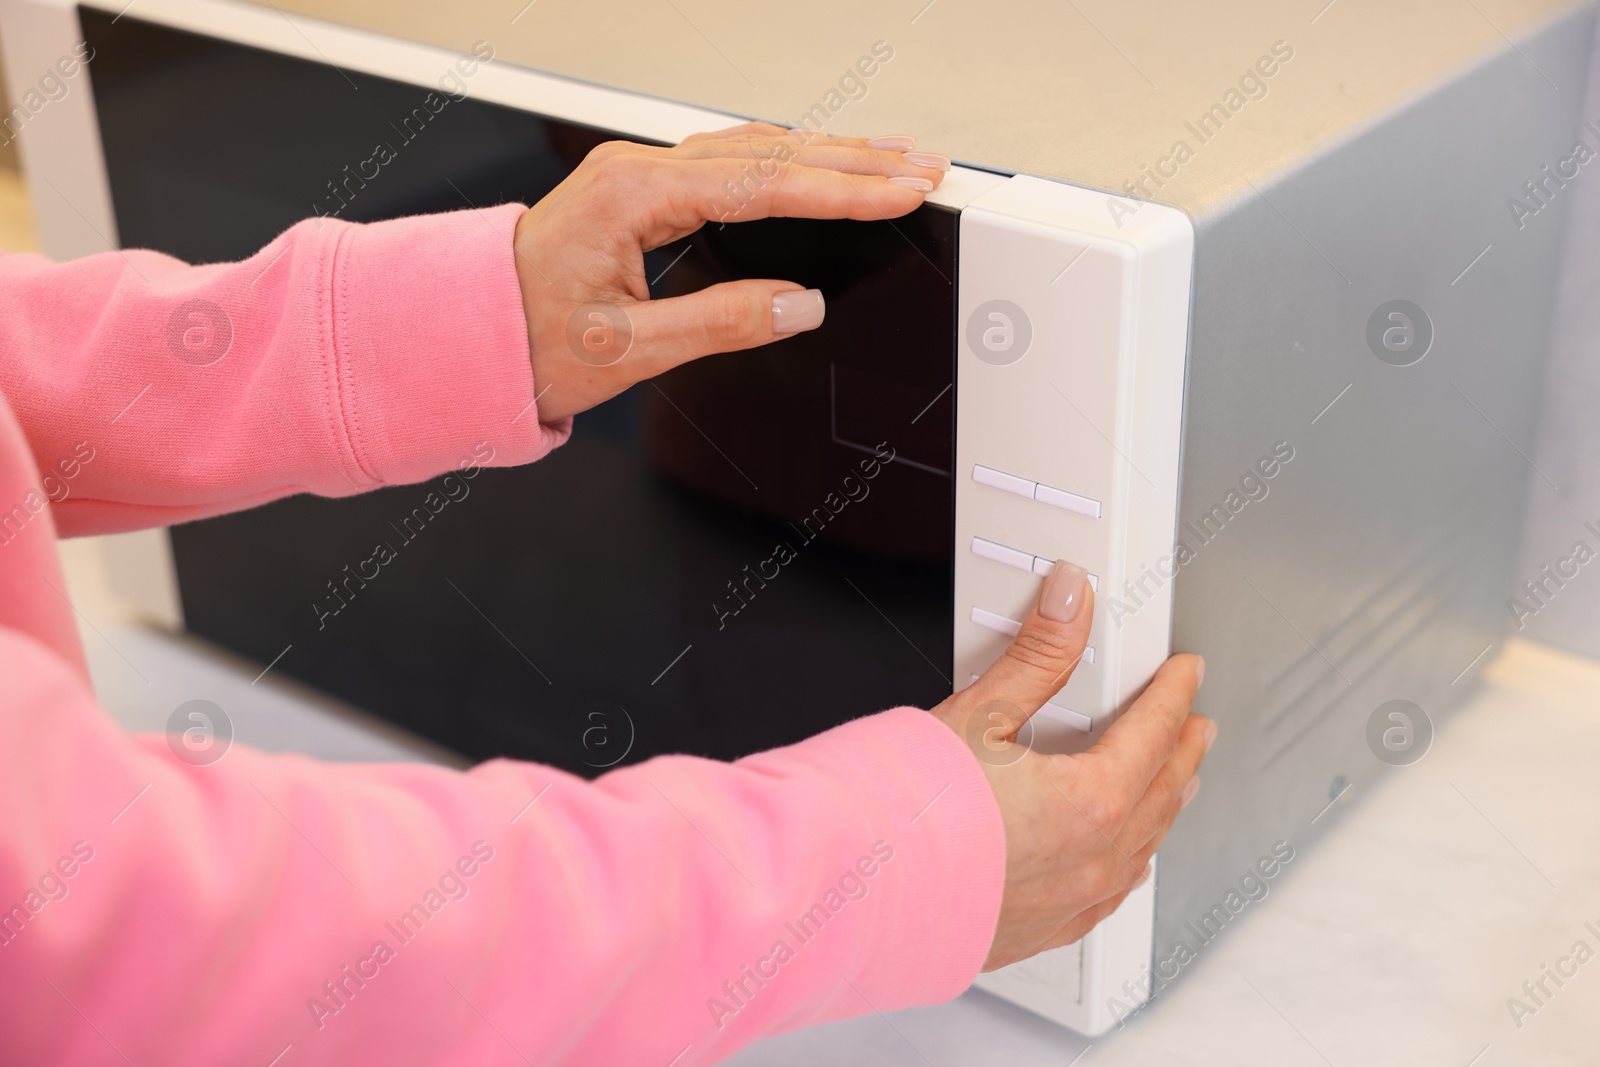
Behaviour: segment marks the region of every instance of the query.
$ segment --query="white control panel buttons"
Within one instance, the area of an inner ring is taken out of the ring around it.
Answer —
[[[1093,722],[1090,716],[1051,701],[1046,703],[1040,708],[1038,713],[1073,729],[1086,733],[1092,732]]]
[[[1101,505],[1098,500],[1042,484],[1036,486],[1034,497],[1037,501],[1080,514],[1090,518],[1097,519],[1101,517]]]
[[[1038,714],[1084,733],[1093,733],[1093,721],[1091,717],[1057,702],[1060,698],[1059,694],[1040,708]],[[968,685],[975,683],[980,676],[976,674],[970,674]]]
[[[976,463],[973,470],[973,478],[976,482],[1095,519],[1100,518],[1102,513],[1101,502],[1096,499],[1043,484]]]
[[[1042,577],[1047,577],[1054,571],[1054,561],[1036,555],[1033,559],[1032,572]],[[1088,576],[1088,581],[1094,594],[1098,594],[1098,576],[1090,572]]]
[[[970,615],[972,622],[989,629],[1014,637],[1020,632],[1021,626],[1020,622],[976,606],[972,607]]]
[[[980,626],[1013,637],[1020,633],[1021,623],[1010,618],[974,605],[971,610],[970,617],[971,621]],[[1089,644],[1085,649],[1082,659],[1084,663],[1095,664],[1095,647]]]
[[[978,556],[1019,569],[1031,572],[1035,570],[1036,556],[980,537],[974,537],[970,549]]]
[[[974,465],[973,478],[976,482],[1032,499],[1037,486],[1035,482],[981,465]]]
[[[1054,561],[1038,556],[980,537],[974,536],[970,550],[978,556],[1047,578],[1053,571]],[[1098,576],[1091,574],[1087,577],[1093,591],[1098,595]]]

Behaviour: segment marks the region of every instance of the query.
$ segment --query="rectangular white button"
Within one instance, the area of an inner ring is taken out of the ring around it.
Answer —
[[[1053,572],[1054,562],[1043,557],[1033,557],[1032,571],[1042,577],[1047,577]],[[1098,577],[1092,573],[1088,575],[1088,580],[1094,593],[1098,594]]]
[[[1088,716],[1052,701],[1041,706],[1040,713],[1068,726],[1086,733],[1092,732],[1093,720]],[[969,686],[978,680],[979,674],[969,674]]]
[[[980,465],[975,465],[973,472],[974,481],[1028,498],[1034,497],[1036,483],[1010,474]]]
[[[1014,637],[1020,632],[1021,623],[1006,617],[974,605],[971,610],[970,617],[973,622],[986,628]],[[1090,645],[1085,648],[1082,658],[1083,662],[1094,665],[1096,657],[1095,647]]]
[[[1034,498],[1039,501],[1096,519],[1101,518],[1101,505],[1099,501],[1042,484],[1037,484],[1034,493]]]
[[[978,537],[974,537],[971,546],[973,553],[981,557],[1026,571],[1030,571],[1034,568],[1035,557],[1028,553]]]
[[[1010,636],[1015,636],[1020,632],[1021,624],[1006,617],[973,605],[970,617],[973,622],[979,625]]]
[[[1093,724],[1092,719],[1086,715],[1050,701],[1042,706],[1039,713],[1070,727],[1086,733],[1091,732]]]

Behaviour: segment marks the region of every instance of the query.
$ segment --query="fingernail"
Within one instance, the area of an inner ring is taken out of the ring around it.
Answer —
[[[1218,727],[1215,721],[1211,721],[1206,725],[1203,736],[1205,751],[1209,752],[1216,738],[1218,731]]]
[[[934,153],[922,152],[908,152],[903,156],[906,161],[915,165],[948,172],[952,164],[948,157]]]
[[[1196,676],[1196,685],[1197,689],[1203,684],[1206,667],[1205,659],[1197,654],[1196,658],[1197,662],[1195,670]]]
[[[930,192],[933,188],[933,182],[918,178],[897,176],[888,178],[889,183],[897,186],[922,192]]]
[[[781,336],[815,328],[822,323],[825,313],[825,305],[822,291],[815,289],[782,291],[774,295],[772,307],[773,333]]]
[[[907,135],[891,135],[873,138],[868,141],[868,147],[878,150],[891,151],[908,151],[915,148],[916,142],[914,137]]]
[[[1200,787],[1200,780],[1197,775],[1189,781],[1182,792],[1180,802],[1180,810],[1188,806],[1198,792]]]
[[[1063,560],[1057,560],[1041,592],[1038,608],[1040,615],[1057,622],[1070,623],[1077,616],[1084,599],[1088,572],[1083,568]]]

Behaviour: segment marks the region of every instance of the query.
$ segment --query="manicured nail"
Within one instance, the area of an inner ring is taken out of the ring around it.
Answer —
[[[1206,666],[1204,658],[1197,655],[1196,658],[1197,661],[1195,670],[1196,676],[1196,684],[1197,690],[1203,683],[1205,674]]]
[[[1209,752],[1216,738],[1218,731],[1218,727],[1215,721],[1211,721],[1206,724],[1203,736],[1205,751]]]
[[[934,153],[922,152],[908,152],[903,156],[906,161],[915,165],[948,172],[952,164],[948,157]]]
[[[930,192],[933,188],[933,182],[918,178],[897,176],[888,178],[889,183],[897,186],[922,192]]]
[[[916,142],[914,137],[907,135],[892,135],[873,138],[868,141],[868,146],[873,149],[888,151],[908,151],[915,148]]]
[[[1063,560],[1057,560],[1040,596],[1038,610],[1041,615],[1056,622],[1069,623],[1076,617],[1084,600],[1087,589],[1087,571],[1083,568]]]
[[[1200,787],[1200,779],[1196,776],[1190,780],[1183,790],[1180,801],[1180,810],[1188,805],[1193,799],[1198,792]]]
[[[782,291],[774,295],[772,304],[773,334],[781,336],[815,328],[822,323],[825,313],[825,305],[822,291],[815,289]]]

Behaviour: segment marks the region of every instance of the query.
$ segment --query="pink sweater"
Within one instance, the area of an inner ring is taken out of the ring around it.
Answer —
[[[727,764],[686,757],[660,758],[587,782],[539,765],[495,760],[466,773],[419,765],[336,765],[235,747],[217,764],[195,768],[173,756],[164,736],[127,737],[96,706],[55,550],[54,538],[182,522],[305,491],[334,497],[438,476],[489,444],[501,464],[538,460],[571,431],[539,423],[510,235],[522,207],[358,225],[327,221],[296,226],[246,263],[191,267],[153,252],[106,253],[59,266],[31,255],[0,256],[0,1060],[20,1064],[475,1064],[688,1065],[714,1062],[758,1037],[827,1020],[945,1000],[963,991],[984,960],[998,915],[1005,860],[1001,818],[981,770],[958,736],[924,711],[902,707],[859,719],[801,744]]]

